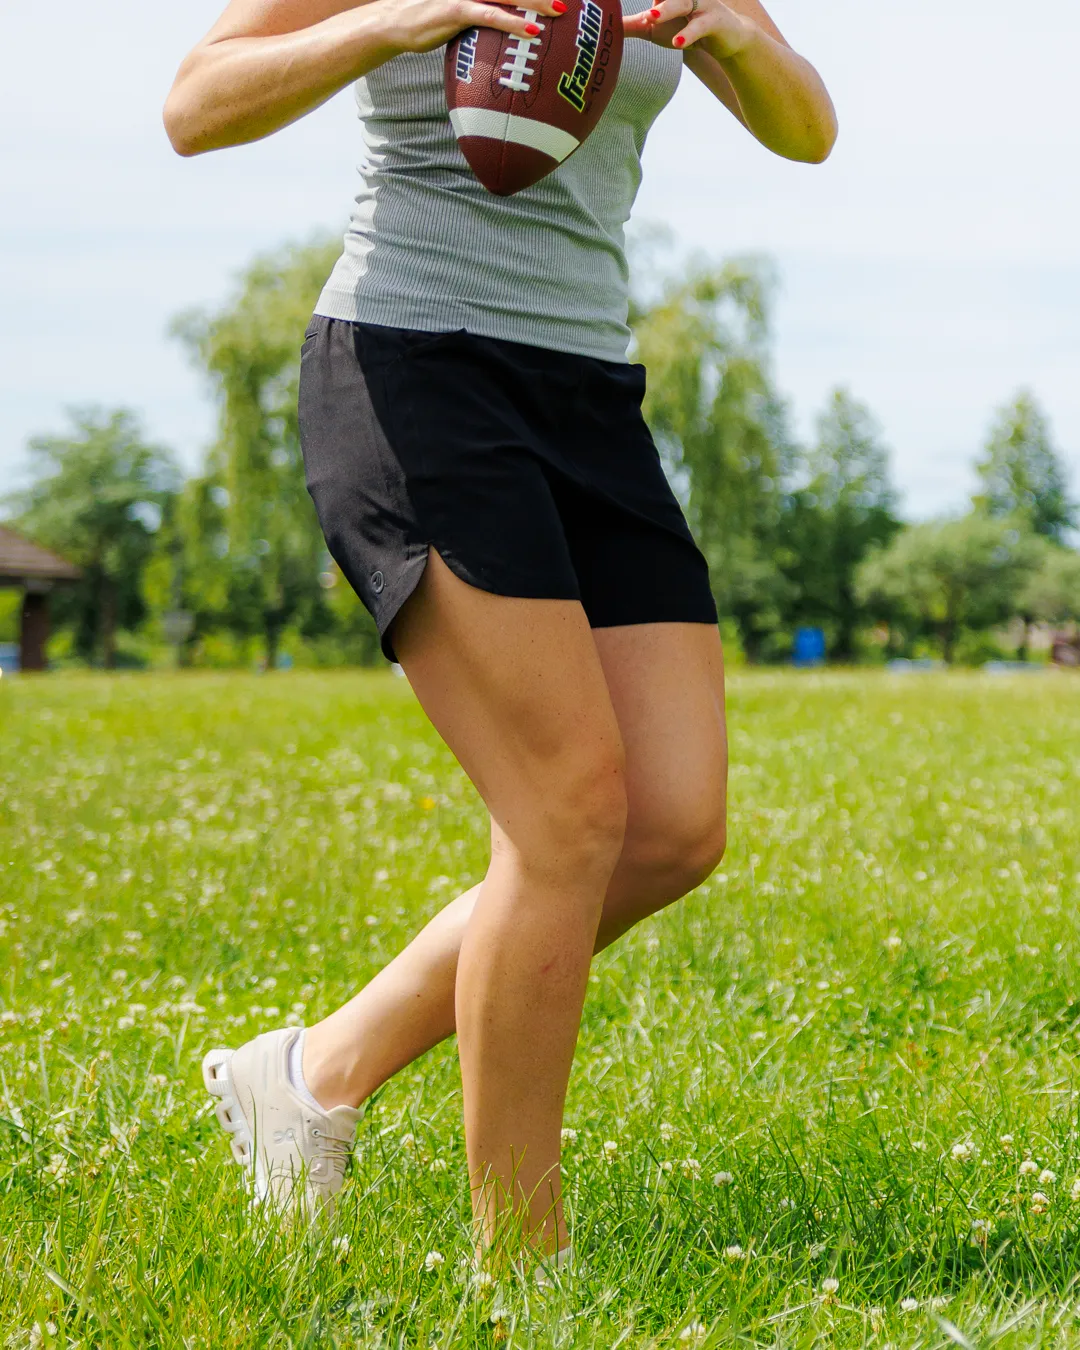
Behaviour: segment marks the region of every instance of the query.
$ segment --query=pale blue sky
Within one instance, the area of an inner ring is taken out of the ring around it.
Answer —
[[[970,467],[996,405],[1027,384],[1046,406],[1080,494],[1080,124],[1075,101],[1080,12],[1076,0],[1047,0],[1027,10],[1003,0],[777,0],[771,9],[790,38],[823,70],[838,104],[843,134],[831,162],[822,167],[790,166],[757,147],[689,78],[651,136],[636,220],[664,221],[685,245],[723,255],[757,250],[775,257],[783,280],[776,311],[777,375],[805,435],[830,386],[843,382],[873,407],[883,425],[909,515],[960,507],[971,486]],[[5,12],[0,86],[0,492],[14,483],[26,436],[61,426],[64,405],[87,401],[128,405],[143,414],[150,432],[195,464],[212,430],[212,411],[203,388],[165,332],[170,316],[191,304],[215,304],[253,252],[344,223],[353,190],[359,139],[348,94],[267,143],[194,161],[175,159],[160,129],[159,108],[178,60],[215,16],[218,4],[195,0],[177,7],[108,0],[93,7],[57,0]]]

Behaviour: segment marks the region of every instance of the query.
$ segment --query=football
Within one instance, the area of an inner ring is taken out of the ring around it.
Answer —
[[[526,10],[519,11],[544,29],[537,37],[518,37],[488,28],[468,29],[447,45],[445,69],[446,92],[450,118],[462,152],[481,183],[493,193],[506,197],[538,182],[572,154],[596,126],[616,85],[623,48],[623,21],[620,0],[570,0],[567,12],[554,19]]]

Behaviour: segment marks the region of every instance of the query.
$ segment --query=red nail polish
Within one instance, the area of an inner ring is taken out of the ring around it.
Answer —
[[[530,23],[525,26],[525,33],[532,37],[538,36],[542,32],[542,28],[538,25],[534,23]]]
[[[681,47],[685,45],[686,39],[681,33],[673,39],[673,45],[677,47]]]
[[[552,7],[557,14],[562,14],[566,12],[569,6],[562,0],[552,0]]]
[[[661,12],[658,8],[653,8],[649,10],[649,17],[654,20],[658,20],[661,16]]]

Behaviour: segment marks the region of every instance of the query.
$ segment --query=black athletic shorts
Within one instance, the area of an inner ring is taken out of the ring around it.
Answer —
[[[580,600],[592,627],[672,621],[716,624],[707,568],[668,482],[640,409],[645,387],[645,369],[457,331],[433,333],[314,317],[303,343],[299,406],[300,432],[308,485],[331,554],[376,621],[386,655],[393,660],[390,626],[422,576],[430,547],[467,583],[502,596]]]

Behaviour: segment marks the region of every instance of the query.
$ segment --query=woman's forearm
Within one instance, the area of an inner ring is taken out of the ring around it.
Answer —
[[[819,163],[829,155],[837,135],[837,120],[831,99],[816,69],[796,52],[755,25],[745,45],[728,55],[714,49],[708,35],[687,53],[687,62],[701,79],[722,97],[718,74],[737,99],[743,121],[755,137],[770,150],[792,160]]]
[[[377,3],[354,8],[297,31],[267,36],[231,37],[201,45],[183,62],[165,106],[164,119],[169,138],[177,152],[186,156],[258,140],[293,122],[334,95],[339,90],[397,54],[387,20],[391,6]]]

